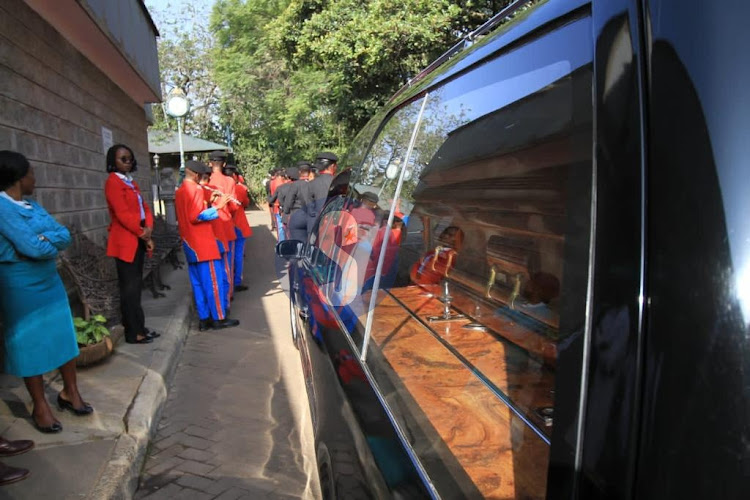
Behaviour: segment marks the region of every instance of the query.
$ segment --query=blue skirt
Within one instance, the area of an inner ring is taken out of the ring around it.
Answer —
[[[0,263],[0,315],[3,325],[5,352],[5,373],[23,377],[29,377],[43,374],[58,368],[79,354],[71,312],[64,286],[56,268],[56,260],[32,260],[10,263]]]

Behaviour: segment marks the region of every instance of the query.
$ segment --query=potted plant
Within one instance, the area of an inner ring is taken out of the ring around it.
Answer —
[[[110,336],[110,332],[106,325],[106,318],[101,315],[95,315],[88,319],[89,320],[79,317],[75,317],[73,321],[76,331],[77,342],[79,346],[80,354],[76,361],[76,366],[86,366],[97,362],[105,358],[113,352],[114,345]]]

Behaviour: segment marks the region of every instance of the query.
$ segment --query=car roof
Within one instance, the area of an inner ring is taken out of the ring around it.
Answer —
[[[429,88],[436,86],[457,76],[502,49],[510,49],[538,30],[549,28],[551,23],[555,28],[573,18],[578,18],[584,11],[589,12],[591,2],[587,0],[552,0],[537,5],[527,11],[518,12],[528,1],[515,2],[504,9],[486,23],[465,37],[413,78],[391,98],[388,107],[397,106]],[[515,14],[517,18],[492,31],[507,17]]]

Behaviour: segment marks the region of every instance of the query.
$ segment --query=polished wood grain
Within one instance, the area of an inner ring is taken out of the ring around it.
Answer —
[[[430,323],[430,328],[461,354],[500,390],[511,398],[517,406],[531,419],[535,418],[534,410],[541,407],[553,406],[554,372],[543,353],[549,353],[548,340],[507,318],[498,317],[486,305],[481,305],[481,310],[477,316],[458,321]],[[412,286],[394,289],[389,292],[408,309],[424,320],[432,316],[441,316],[445,307],[432,293],[428,294],[420,287]],[[474,302],[470,302],[461,292],[451,290],[454,302],[464,306],[461,311],[475,311]],[[479,331],[463,328],[470,323],[478,323],[489,328],[490,332]],[[523,348],[519,344],[538,348],[530,352]]]
[[[427,295],[418,286],[392,290],[393,297],[382,292],[374,316],[371,348],[386,360],[390,368],[384,372],[390,377],[389,384],[409,392],[404,401],[413,401],[417,408],[408,408],[410,426],[426,419],[445,444],[461,468],[485,498],[545,498],[549,447],[452,352],[406,310],[404,304],[419,317],[442,311],[442,304]],[[551,405],[552,373],[511,345],[505,344],[488,333],[461,329],[455,324],[441,324],[434,327],[436,333],[481,371],[501,390],[518,399],[515,403],[527,411],[539,405]],[[414,443],[418,453],[434,453],[434,447],[421,443]]]
[[[452,307],[458,311],[467,315],[488,328],[504,339],[513,343],[525,351],[532,357],[553,368],[556,364],[557,350],[557,341],[553,338],[533,331],[506,315],[498,314],[498,303],[489,304],[485,301],[478,299],[476,295],[464,291],[454,284],[449,290],[453,298]],[[394,295],[405,302],[410,307],[417,301],[414,297],[429,295],[440,297],[442,293],[440,285],[420,285],[393,289]],[[430,312],[426,315],[442,314],[443,306],[439,299],[423,303]],[[539,322],[540,326],[545,325],[552,331],[557,332],[557,327]]]

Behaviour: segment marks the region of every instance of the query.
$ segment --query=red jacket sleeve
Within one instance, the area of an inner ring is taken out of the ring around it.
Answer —
[[[215,206],[218,202],[218,198],[210,205],[217,208],[219,219],[226,222],[232,220],[232,212],[229,207],[232,203],[231,201],[226,204],[224,208],[219,208]],[[210,202],[211,197],[212,193],[207,191],[207,202],[211,203]],[[209,184],[208,186],[209,188],[223,192],[215,186]]]
[[[247,208],[250,203],[248,191],[247,187],[241,184],[236,184],[235,191],[235,196],[242,204],[243,208]]]
[[[115,175],[110,175],[105,184],[105,195],[107,202],[110,207],[110,213],[117,218],[118,222],[129,231],[139,237],[143,233],[143,229],[140,224],[140,212],[129,207],[126,199],[127,193],[124,189],[131,190]],[[146,222],[151,216],[151,226],[153,226],[153,219],[148,209]]]
[[[201,212],[206,209],[206,204],[204,192],[201,188],[196,188],[191,190],[188,209],[189,221],[192,224],[196,224],[203,223],[204,221],[197,220]]]
[[[230,202],[224,207],[220,209],[217,208],[219,219],[225,222],[234,220],[231,214],[228,209]]]

